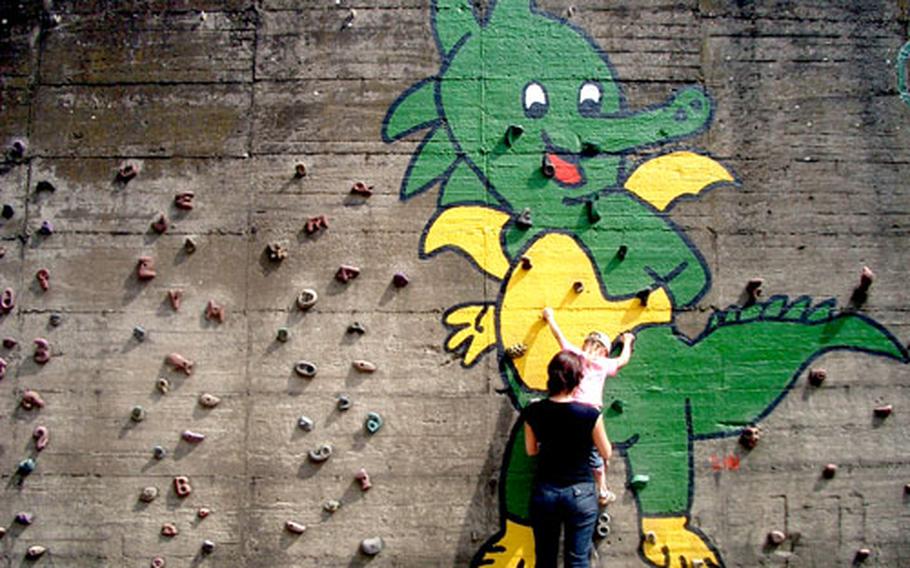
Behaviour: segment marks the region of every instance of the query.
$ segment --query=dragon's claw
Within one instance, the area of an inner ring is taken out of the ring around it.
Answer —
[[[443,319],[446,325],[452,330],[446,341],[446,349],[451,352],[463,351],[463,365],[471,366],[482,354],[495,345],[495,311],[492,304],[481,303],[457,306],[449,310],[445,315]]]
[[[472,566],[489,566],[495,568],[533,568],[535,564],[534,539],[531,527],[519,524],[512,521],[506,521],[505,529],[489,540],[478,552]]]
[[[663,568],[719,567],[724,565],[716,552],[703,536],[688,526],[689,518],[683,517],[643,517],[641,521],[642,535],[641,552],[647,562],[653,566]]]

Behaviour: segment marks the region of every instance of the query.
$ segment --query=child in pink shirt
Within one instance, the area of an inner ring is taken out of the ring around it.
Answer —
[[[610,337],[603,333],[596,331],[589,333],[580,349],[567,340],[556,323],[552,308],[546,307],[543,311],[542,315],[562,350],[572,352],[580,356],[583,362],[583,377],[572,395],[575,401],[601,409],[603,405],[603,391],[606,378],[615,376],[620,368],[626,365],[631,357],[634,334],[624,333],[621,337],[624,346],[618,358],[609,357],[611,346]],[[608,488],[606,482],[606,464],[596,450],[592,454],[590,462],[598,489],[599,503],[604,506],[615,500],[616,496]]]

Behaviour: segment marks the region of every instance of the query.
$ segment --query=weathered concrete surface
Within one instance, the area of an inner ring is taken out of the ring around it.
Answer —
[[[498,525],[496,488],[505,440],[515,416],[492,356],[466,371],[443,349],[442,311],[461,301],[496,298],[497,287],[453,254],[419,260],[418,237],[436,207],[434,194],[400,203],[397,189],[417,141],[382,144],[379,123],[401,90],[439,69],[426,0],[314,2],[295,0],[171,2],[5,2],[0,11],[0,139],[28,141],[25,159],[8,163],[0,177],[0,199],[16,211],[1,227],[0,285],[17,290],[17,308],[0,321],[0,335],[19,339],[19,347],[0,353],[11,365],[0,385],[0,525],[11,529],[0,541],[0,568],[23,566],[26,547],[40,543],[51,550],[37,565],[139,567],[161,554],[170,566],[463,566]],[[698,308],[679,317],[681,329],[697,334],[712,308],[740,302],[745,281],[763,276],[765,293],[847,300],[864,264],[878,276],[864,310],[902,339],[910,338],[910,292],[905,284],[910,246],[910,109],[897,98],[893,61],[908,36],[908,7],[905,1],[762,3],[645,0],[619,3],[576,1],[574,18],[609,54],[633,107],[658,103],[675,87],[701,83],[716,102],[714,126],[694,142],[736,172],[741,184],[680,205],[672,216],[705,255],[714,284]],[[817,362],[830,372],[822,390],[800,382],[766,421],[760,446],[742,457],[737,470],[712,471],[712,459],[739,453],[735,438],[699,443],[695,453],[694,523],[711,536],[729,566],[845,566],[862,545],[873,549],[871,565],[900,566],[910,563],[907,439],[910,429],[910,371],[886,362],[837,352]],[[604,566],[643,566],[632,492],[621,489],[610,536],[598,549]],[[20,484],[14,474],[17,462],[35,453],[30,434],[38,423],[51,429],[51,445],[38,456],[38,470]],[[191,378],[168,371],[163,358],[174,350],[197,361]],[[265,261],[264,246],[276,238],[287,242],[291,256],[278,266]],[[361,538],[382,535],[388,548],[372,561],[357,552]],[[136,258],[154,255],[159,276],[146,284],[135,279]],[[54,357],[45,367],[32,362],[32,338],[48,337]],[[305,315],[292,305],[302,287],[315,287],[322,299]],[[48,407],[31,413],[17,407],[23,389],[39,390]],[[324,440],[336,445],[332,460],[316,468],[305,454]],[[209,297],[227,305],[227,321],[219,326],[202,317]],[[364,272],[347,286],[332,280],[339,263],[358,264]],[[292,364],[305,357],[321,367],[312,382],[294,377]],[[126,185],[114,183],[116,170],[125,159],[140,165],[140,174]],[[361,427],[367,411],[381,412],[386,426],[372,438]],[[195,492],[183,501],[171,490],[174,475],[189,475]],[[172,206],[175,193],[194,190],[197,208],[183,214]],[[301,228],[314,215],[327,215],[330,229],[310,238]],[[372,199],[351,199],[347,190],[359,178],[376,187]],[[765,546],[766,533],[777,528],[792,536],[779,549]],[[220,407],[205,411],[195,402],[202,391],[222,397]],[[157,485],[163,496],[146,506],[136,499],[144,486]],[[377,363],[375,375],[360,375],[349,364],[360,357]],[[148,227],[159,211],[174,222],[160,237]],[[836,479],[821,484],[818,471],[828,461],[841,464]],[[352,476],[364,466],[375,487],[362,494]],[[409,273],[413,285],[398,291],[389,282],[397,269]],[[51,271],[51,290],[42,293],[33,276],[43,266]],[[11,518],[22,509],[37,515],[32,527],[15,527]],[[308,533],[296,538],[282,528],[288,518],[308,525]],[[172,312],[165,291],[185,289],[183,308]],[[185,428],[208,435],[198,447],[179,440]],[[894,416],[873,421],[872,406],[894,403]],[[45,3],[61,19],[57,27],[40,26]],[[182,532],[173,540],[158,536],[164,522],[175,522]],[[149,411],[145,422],[132,424],[128,412],[139,403]],[[569,1],[540,0],[541,8],[565,14]],[[159,375],[172,378],[173,390],[163,397],[154,388]],[[340,392],[355,400],[346,414],[334,409]],[[626,466],[617,458],[610,474],[619,489]],[[355,319],[369,328],[362,338],[344,333]],[[320,507],[330,497],[345,503],[332,517]],[[308,434],[295,426],[301,413],[317,421]],[[57,225],[52,237],[35,234],[43,219]],[[219,546],[211,557],[199,554],[203,538]],[[195,255],[181,251],[186,235],[199,242]],[[144,344],[131,337],[135,324],[150,331]],[[292,178],[299,160],[310,167],[307,179]],[[281,325],[292,331],[285,345],[273,339]],[[158,443],[170,452],[160,463],[151,457]],[[57,192],[37,193],[38,181],[50,181]],[[48,326],[51,312],[63,314],[62,326]],[[201,505],[214,510],[204,521],[194,516]],[[352,27],[342,27],[351,7],[358,11]]]

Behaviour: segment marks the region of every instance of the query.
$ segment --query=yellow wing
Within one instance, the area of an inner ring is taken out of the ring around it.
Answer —
[[[510,216],[502,211],[482,206],[456,206],[444,210],[429,223],[421,246],[423,255],[431,255],[440,250],[448,248],[460,250],[483,271],[501,281],[509,269],[509,262],[500,244],[500,234],[504,225],[509,221]]]
[[[668,210],[675,200],[686,194],[695,195],[719,182],[734,182],[735,178],[725,167],[711,158],[690,152],[673,152],[647,161],[637,168],[624,184],[626,188],[662,212]]]

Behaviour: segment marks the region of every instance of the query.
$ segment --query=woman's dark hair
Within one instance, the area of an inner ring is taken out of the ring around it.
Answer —
[[[547,389],[550,396],[557,395],[566,392],[570,392],[578,386],[582,373],[582,363],[581,359],[577,354],[567,351],[561,351],[552,358],[547,368],[548,374]]]

